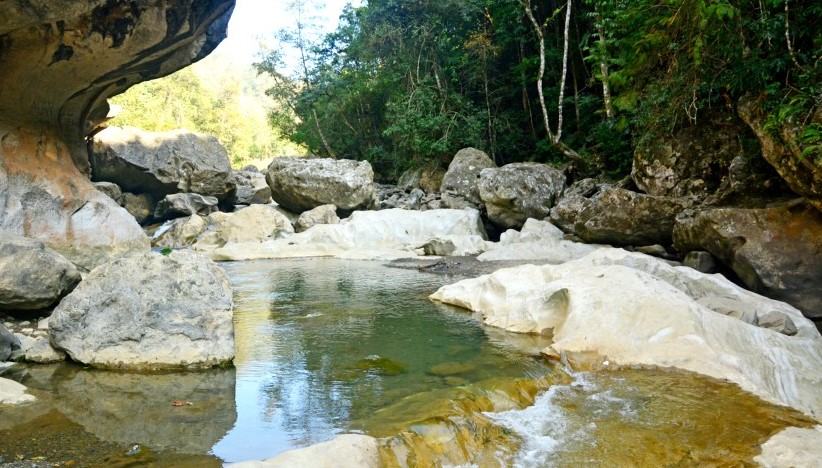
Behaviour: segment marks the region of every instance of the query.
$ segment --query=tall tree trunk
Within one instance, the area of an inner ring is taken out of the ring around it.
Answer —
[[[609,71],[607,63],[605,59],[606,53],[605,31],[602,24],[602,20],[595,3],[594,8],[597,19],[596,25],[598,37],[598,43],[601,80],[603,91],[603,97],[607,120],[612,120],[614,116],[612,101],[609,84]]]
[[[568,0],[565,21],[563,37],[564,41],[563,58],[561,79],[558,102],[558,122],[557,131],[554,137],[554,143],[559,143],[562,134],[563,118],[563,106],[565,86],[567,73],[569,49],[569,41],[570,21],[572,10],[572,0]]]
[[[318,135],[325,149],[329,156],[333,159],[337,159],[337,156],[331,148],[321,128],[318,116],[316,109],[313,109],[312,111]]]
[[[550,127],[548,112],[545,102],[543,87],[543,82],[545,71],[545,47],[544,36],[542,28],[536,19],[531,8],[530,0],[526,1],[521,1],[527,16],[532,24],[539,43],[540,59],[540,63],[537,84],[538,95],[542,113],[544,126],[550,142],[555,142],[553,134]]]

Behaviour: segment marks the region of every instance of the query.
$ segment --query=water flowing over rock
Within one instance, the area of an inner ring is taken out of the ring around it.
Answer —
[[[0,232],[0,310],[36,310],[50,307],[71,291],[81,280],[80,274],[74,265],[56,252],[46,247],[42,242],[10,235]]]
[[[486,208],[488,217],[494,224],[506,228],[520,229],[528,218],[542,219],[546,218],[565,187],[566,177],[561,171],[545,164],[531,163],[514,163],[498,168],[481,169],[478,185],[479,195]]]
[[[497,168],[495,164],[486,153],[474,148],[464,148],[455,155],[443,177],[441,188],[443,199],[449,208],[455,208],[459,209],[469,207],[478,209],[482,206],[478,184],[481,170],[488,168]]]
[[[230,201],[231,204],[238,205],[267,204],[271,201],[271,190],[267,183],[264,175],[257,170],[254,171],[243,170],[233,172],[232,175],[236,189],[236,193]]]
[[[166,256],[156,253],[119,259],[93,270],[79,286],[59,304],[51,316],[49,324],[52,344],[59,349],[65,350],[73,360],[96,367],[149,369],[164,368],[207,367],[226,363],[234,357],[234,342],[232,318],[232,293],[230,283],[225,272],[202,255],[186,251],[179,251]]]
[[[412,257],[424,253],[421,248],[433,239],[448,239],[456,245],[455,255],[465,255],[464,250],[472,250],[475,254],[477,243],[485,243],[487,237],[477,210],[439,210],[417,211],[391,209],[376,211],[359,211],[337,224],[316,225],[309,230],[284,238],[261,243],[245,243],[229,244],[211,252],[212,259],[219,261],[244,260],[263,258],[283,258],[323,256],[356,259],[391,259]]]
[[[777,125],[773,130],[767,126],[768,116],[761,108],[756,98],[746,95],[739,99],[737,110],[740,116],[750,127],[756,135],[762,148],[762,157],[773,166],[790,188],[799,195],[807,198],[818,210],[822,211],[822,159],[818,158],[819,150],[814,154],[802,155],[802,149],[797,142],[799,135],[803,132],[805,124],[794,123],[791,118]],[[816,112],[808,124],[822,125],[822,112]]]
[[[582,202],[582,210],[578,215],[573,226],[573,233],[587,242],[617,245],[646,245],[657,244],[670,245],[675,218],[679,213],[693,204],[693,200],[686,198],[658,197],[636,193],[624,189],[612,187],[600,191],[586,202]]]
[[[362,434],[342,434],[329,441],[312,445],[308,447],[288,451],[267,460],[235,463],[227,466],[233,468],[376,468],[381,466],[378,439]]]
[[[814,325],[795,308],[742,289],[719,275],[706,275],[686,267],[674,267],[651,257],[618,249],[600,249],[581,259],[559,265],[534,266],[530,265],[500,270],[494,273],[441,288],[430,298],[476,311],[487,324],[516,332],[552,334],[555,342],[542,352],[555,356],[565,353],[576,355],[595,354],[614,364],[674,367],[734,382],[744,389],[768,401],[793,407],[816,418],[822,417],[822,338]],[[791,336],[756,325],[759,317],[777,311],[796,325],[797,333]],[[726,305],[725,313],[712,309],[712,302]]]
[[[154,219],[159,220],[194,215],[207,215],[218,210],[217,206],[218,202],[216,197],[205,196],[194,193],[180,193],[168,195],[158,203],[153,215]]]
[[[674,233],[674,244],[679,251],[704,250],[709,252],[734,271],[745,284],[754,291],[772,298],[784,301],[798,308],[808,317],[822,320],[822,213],[800,200],[774,207],[758,209],[726,208],[707,208],[685,212],[677,218]]]
[[[374,175],[371,165],[366,161],[323,159],[281,158],[273,159],[266,172],[266,179],[272,191],[272,199],[290,211],[301,212],[326,204],[333,204],[340,210],[349,211],[368,207],[374,203]]]
[[[145,131],[131,127],[109,127],[95,135],[91,149],[92,173],[94,180],[117,183],[123,190],[135,193],[148,193],[158,201],[169,195],[179,193],[193,193],[225,200],[234,194],[236,189],[227,152],[214,136],[180,130],[158,133]]]
[[[148,250],[148,240],[133,218],[113,201],[93,188],[86,176],[90,171],[86,139],[108,115],[107,98],[124,91],[136,83],[167,75],[207,55],[223,39],[234,0],[215,0],[205,4],[191,0],[172,2],[161,0],[130,0],[119,2],[96,0],[84,2],[59,0],[54,2],[0,2],[0,89],[15,91],[0,93],[0,184],[0,230],[41,240],[79,266],[89,269],[126,253]]]
[[[322,224],[339,224],[340,220],[336,213],[336,206],[329,204],[327,205],[323,205],[302,213],[298,218],[294,226],[296,232],[302,232],[315,225]]]
[[[207,250],[217,248],[229,243],[260,242],[287,236],[294,234],[294,229],[287,217],[269,205],[253,205],[232,213],[217,212],[205,217],[195,215],[170,221],[157,230],[153,239],[153,245],[157,247],[180,248],[195,245],[199,249]]]

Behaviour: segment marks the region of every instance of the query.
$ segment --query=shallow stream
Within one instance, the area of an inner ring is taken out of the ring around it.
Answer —
[[[40,399],[34,404],[0,410],[0,456],[5,462],[42,459],[54,462],[74,461],[75,466],[105,465],[218,466],[223,462],[268,458],[286,450],[328,440],[340,432],[362,432],[384,438],[382,458],[386,466],[453,464],[541,466],[734,465],[750,463],[760,442],[787,425],[809,425],[798,413],[764,403],[728,384],[682,372],[631,369],[592,373],[573,373],[540,358],[537,353],[546,341],[485,328],[463,311],[433,304],[426,296],[454,278],[383,266],[378,263],[321,259],[224,263],[235,288],[236,367],[195,373],[135,374],[91,370],[73,364],[16,366],[2,374],[26,385]]]

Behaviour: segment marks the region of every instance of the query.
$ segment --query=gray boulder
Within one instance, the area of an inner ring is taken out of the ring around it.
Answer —
[[[197,215],[193,215],[188,217],[178,218],[167,222],[162,226],[156,230],[152,238],[152,246],[162,248],[183,248],[193,245],[209,226],[208,218]]]
[[[8,360],[14,351],[20,349],[20,342],[11,332],[6,329],[4,325],[0,324],[0,363]]]
[[[218,202],[217,198],[193,193],[180,193],[168,195],[158,203],[153,214],[154,219],[159,220],[195,215],[207,215],[218,210],[217,206]]]
[[[266,180],[272,191],[272,199],[290,211],[301,212],[326,204],[334,204],[338,209],[346,211],[366,208],[374,203],[373,169],[368,161],[321,159],[286,158],[275,158],[267,169]]]
[[[167,256],[154,252],[116,260],[93,270],[72,294],[68,295],[53,312],[49,323],[51,342],[55,348],[64,350],[73,360],[95,367],[134,369],[193,368],[209,367],[230,362],[234,356],[234,337],[232,319],[232,289],[225,271],[202,255],[189,251],[176,251]]]
[[[492,222],[500,227],[518,229],[522,227],[528,218],[542,219],[547,216],[565,187],[566,177],[561,171],[545,164],[533,163],[514,163],[498,168],[481,169],[478,185],[480,198],[485,205],[488,217]]]
[[[155,210],[155,202],[152,196],[148,194],[136,194],[125,192],[122,196],[122,205],[125,210],[134,217],[138,224],[143,224],[150,220]]]
[[[299,216],[294,225],[295,232],[302,232],[315,225],[322,224],[338,224],[340,220],[336,213],[336,207],[330,204],[328,205],[323,205],[308,211],[304,212]]]
[[[76,267],[70,262],[59,254],[38,241],[0,233],[0,310],[37,310],[50,307],[71,291],[80,282],[81,277]]]
[[[91,151],[92,175],[94,180],[114,182],[126,191],[136,193],[148,193],[158,200],[175,193],[196,193],[215,197],[222,202],[235,192],[235,183],[231,176],[230,162],[226,151],[213,136],[181,130],[159,133],[148,132],[131,127],[120,128],[110,127],[95,135]]]
[[[619,188],[611,187],[599,192],[587,201],[573,224],[573,233],[588,243],[602,243],[616,245],[648,245],[655,244],[670,245],[675,218],[681,212],[693,205],[693,200],[687,198],[657,197],[633,192]]]
[[[236,188],[236,192],[231,201],[232,204],[239,205],[266,204],[270,202],[271,198],[271,190],[266,181],[265,175],[259,172],[255,166],[255,171],[242,170],[233,172],[232,175]]]
[[[108,196],[122,207],[122,200],[123,192],[117,184],[110,182],[93,182],[92,185],[99,191]]]
[[[735,272],[748,288],[765,296],[786,302],[801,310],[807,318],[822,319],[822,221],[822,214],[801,200],[779,206],[759,209],[725,208],[708,208],[683,212],[677,219],[673,234],[674,246],[681,251],[703,250],[709,252]]]
[[[482,169],[497,167],[487,154],[475,148],[466,148],[461,150],[455,155],[443,177],[441,189],[443,200],[452,208],[462,208],[469,207],[478,208],[482,206],[478,183]]]

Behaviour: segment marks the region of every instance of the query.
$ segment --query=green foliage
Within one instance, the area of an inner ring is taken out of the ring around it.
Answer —
[[[229,65],[221,67],[220,58],[209,58],[207,64],[199,63],[164,78],[142,83],[111,99],[111,103],[122,106],[123,110],[110,124],[121,126],[132,126],[151,131],[164,131],[183,128],[216,136],[227,151],[234,167],[241,167],[254,161],[284,154],[300,154],[302,150],[288,141],[266,122],[266,111],[260,91],[256,91],[255,77],[250,69],[244,75],[233,72]],[[281,122],[293,121],[293,116],[289,116]],[[211,82],[206,82],[203,76],[208,76]]]

